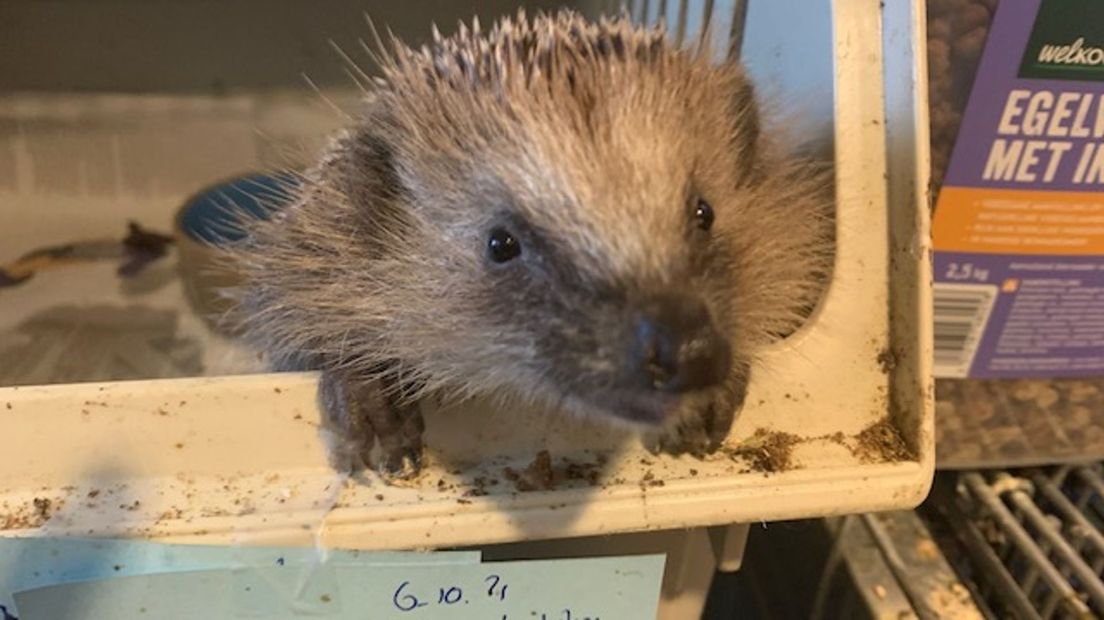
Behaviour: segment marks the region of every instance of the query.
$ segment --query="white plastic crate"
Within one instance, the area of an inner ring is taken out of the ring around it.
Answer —
[[[69,316],[82,317],[65,336],[86,356],[91,346],[111,365],[133,352],[106,355],[104,340],[81,340],[83,334],[143,321],[196,348],[188,358],[150,373],[183,376],[201,365],[204,377],[0,388],[0,535],[115,535],[210,543],[322,544],[351,548],[431,548],[724,525],[911,507],[927,494],[933,469],[928,208],[928,143],[922,2],[772,2],[750,3],[745,57],[756,75],[803,99],[813,118],[829,119],[837,172],[838,254],[834,280],[820,311],[804,329],[778,346],[754,382],[728,445],[737,450],[760,429],[796,435],[790,466],[774,473],[723,453],[704,460],[651,456],[631,436],[570,424],[532,411],[493,411],[477,405],[446,411],[427,410],[429,466],[415,485],[386,487],[375,479],[345,480],[329,468],[317,433],[316,376],[309,374],[225,374],[249,368],[238,349],[213,334],[188,310],[171,256],[137,279],[121,285],[111,262],[42,273],[22,286],[0,291],[0,353],[31,368],[33,334],[42,334],[42,313],[46,308],[70,304]],[[267,90],[224,97],[11,93],[0,100],[0,261],[34,248],[97,234],[118,237],[128,216],[165,231],[187,196],[225,177],[277,164],[272,145],[312,144],[341,121],[305,89],[293,95]],[[563,474],[565,457],[576,463],[575,476],[551,490],[519,492],[503,470],[521,470],[543,449]],[[896,429],[914,456],[884,462],[854,448],[858,435],[883,419]],[[828,59],[805,57],[816,38],[829,44]],[[62,347],[57,357],[34,361],[49,369],[67,362]],[[830,68],[830,78],[809,73],[818,64]],[[339,108],[350,100],[333,91]]]

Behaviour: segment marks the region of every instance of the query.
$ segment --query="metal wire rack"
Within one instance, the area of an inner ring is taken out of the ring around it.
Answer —
[[[950,474],[939,480],[931,502],[946,531],[964,553],[956,564],[960,572],[968,576],[978,601],[987,606],[987,616],[1033,619],[1104,618],[1104,501],[1104,469],[1100,463],[1020,470]]]
[[[742,46],[748,5],[748,0],[608,0],[604,9],[605,13],[627,12],[637,23],[654,24],[661,20],[668,25],[668,30],[678,46],[688,43],[699,44],[706,37],[716,54],[733,59],[739,58]]]

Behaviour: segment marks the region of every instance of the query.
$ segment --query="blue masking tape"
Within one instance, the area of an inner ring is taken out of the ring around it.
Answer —
[[[227,571],[178,572],[77,583],[16,593],[16,600],[25,620],[149,620],[178,620],[264,617],[270,620],[294,620],[306,617],[369,620],[638,620],[656,617],[664,565],[664,555],[482,563],[473,565],[333,566],[317,580],[301,588],[302,568],[285,566],[256,569],[256,582],[232,579]],[[267,606],[238,606],[250,599],[237,596],[237,587],[261,587],[271,586],[261,594],[285,603]]]
[[[175,545],[133,540],[58,538],[0,538],[0,604],[13,613],[14,607],[12,594],[18,591],[70,582],[178,571],[289,566],[308,566],[317,561],[319,552],[309,547],[282,548],[276,547]],[[482,557],[479,552],[450,552],[428,553],[404,552],[374,552],[351,550],[327,550],[327,563],[335,565],[390,565],[416,563],[478,563]],[[8,620],[1,612],[0,620]]]

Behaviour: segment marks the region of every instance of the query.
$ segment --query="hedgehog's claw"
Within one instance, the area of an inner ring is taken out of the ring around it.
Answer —
[[[718,451],[724,443],[730,433],[732,425],[742,406],[746,395],[748,371],[742,366],[733,375],[725,386],[714,397],[693,404],[691,409],[685,412],[674,425],[668,427],[646,441],[645,446],[654,455],[664,454],[675,456],[689,454],[697,458],[702,458]]]
[[[654,455],[664,454],[672,456],[687,454],[700,458],[714,452],[720,447],[721,443],[712,437],[708,431],[711,425],[713,406],[709,405],[705,407],[701,413],[687,417],[672,427],[651,438],[646,447]]]
[[[410,446],[403,446],[389,454],[381,454],[376,467],[377,473],[383,481],[390,484],[395,482],[413,479],[421,473],[422,467],[422,455],[420,449]]]

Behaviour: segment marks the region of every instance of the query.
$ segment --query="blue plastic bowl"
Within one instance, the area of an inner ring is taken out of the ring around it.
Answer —
[[[181,232],[192,240],[211,245],[217,245],[239,240],[246,235],[233,224],[242,211],[256,217],[266,219],[274,212],[287,205],[289,201],[289,190],[298,186],[298,179],[293,173],[279,173],[269,174],[257,173],[234,178],[213,186],[192,197],[183,208],[178,223]]]

